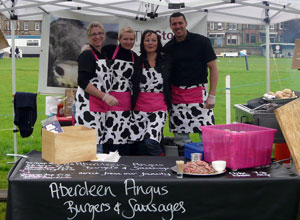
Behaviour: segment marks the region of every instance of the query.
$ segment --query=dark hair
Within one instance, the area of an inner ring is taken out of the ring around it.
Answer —
[[[162,48],[161,38],[155,31],[151,30],[145,30],[142,35],[140,45],[140,52],[142,57],[144,58],[148,57],[147,56],[144,46],[144,40],[147,35],[151,34],[155,34],[157,37],[158,43],[157,47],[157,51],[156,51],[159,57],[160,57],[162,50],[163,46]]]
[[[176,12],[172,14],[169,19],[169,23],[171,24],[171,18],[179,17],[182,16],[185,22],[187,22],[186,19],[185,15],[183,13],[179,12]]]

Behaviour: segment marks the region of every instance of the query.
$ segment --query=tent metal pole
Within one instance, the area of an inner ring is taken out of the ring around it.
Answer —
[[[15,62],[15,37],[16,21],[12,20],[11,21],[11,51],[12,69],[12,90],[13,98],[16,92],[16,79]],[[17,135],[16,130],[17,130],[16,126],[13,122],[13,128],[14,146],[14,154],[17,154]],[[14,121],[15,114],[14,109],[14,104],[13,106],[13,120]],[[18,158],[16,157],[14,157],[14,161],[16,162]]]
[[[265,17],[264,21],[265,23],[266,41],[266,93],[270,92],[270,25],[269,8],[269,2],[267,1],[263,1],[263,4],[266,6],[265,11]]]
[[[269,26],[270,26],[267,22],[265,26],[266,30],[266,93],[270,92],[270,41]]]

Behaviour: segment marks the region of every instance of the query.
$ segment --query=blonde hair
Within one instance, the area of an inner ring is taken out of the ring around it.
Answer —
[[[125,27],[120,30],[119,39],[121,39],[122,35],[125,33],[133,33],[134,35],[134,39],[135,37],[135,31],[130,27]]]
[[[87,36],[89,37],[91,33],[92,28],[97,27],[99,27],[101,30],[102,28],[102,30],[105,36],[105,32],[106,33],[103,25],[99,22],[92,22],[88,25],[87,30]]]

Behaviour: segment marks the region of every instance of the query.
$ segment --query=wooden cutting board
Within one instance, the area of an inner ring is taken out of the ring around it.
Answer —
[[[292,156],[294,162],[298,173],[300,176],[300,98],[297,99],[286,104],[281,107],[278,108],[274,111],[282,132],[287,144]]]

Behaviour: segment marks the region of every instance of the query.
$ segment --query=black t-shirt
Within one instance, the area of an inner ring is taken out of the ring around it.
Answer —
[[[91,50],[86,50],[81,53],[78,58],[78,84],[81,88],[85,90],[86,87],[91,79],[97,76],[96,73],[96,69],[97,65],[96,63],[96,59],[94,55]],[[105,52],[100,53],[100,52],[90,45],[90,46],[95,53],[97,55],[98,59],[106,59],[106,55]]]
[[[136,53],[130,50],[124,49],[120,44],[119,46],[119,50],[115,58],[116,59],[117,59],[125,61],[133,62],[132,57],[132,53],[135,61],[137,58],[137,57]],[[106,45],[108,46],[104,46],[102,49],[105,53],[106,54],[108,59],[112,59],[114,53],[117,46],[118,45]]]
[[[190,86],[195,85],[201,83],[207,83],[208,70],[207,69],[207,63],[217,58],[210,41],[207,37],[197,34],[188,32],[185,40],[180,42],[175,41],[175,37],[167,43],[164,47],[164,52],[168,54],[171,58],[173,62],[172,66],[171,75],[171,81],[173,85],[180,86]]]

